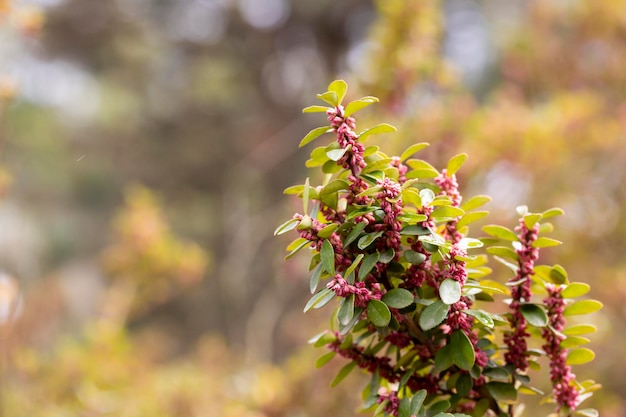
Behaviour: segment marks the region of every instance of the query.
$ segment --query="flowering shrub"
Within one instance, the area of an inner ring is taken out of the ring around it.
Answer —
[[[370,96],[341,105],[348,86],[341,79],[330,84],[327,92],[317,96],[330,106],[308,106],[303,112],[325,112],[331,125],[312,129],[300,143],[302,147],[326,133],[335,134],[336,142],[313,149],[306,167],[320,167],[325,176],[322,185],[312,186],[308,180],[285,191],[303,198],[303,211],[277,228],[276,235],[295,230],[300,236],[289,245],[287,259],[307,247],[312,252],[310,289],[313,296],[303,310],[318,309],[338,299],[331,329],[310,340],[315,346],[330,349],[315,362],[319,368],[337,355],[349,360],[330,384],[336,385],[357,366],[372,375],[363,392],[364,408],[373,411],[375,416],[518,416],[518,394],[544,394],[532,384],[529,371],[540,369],[539,358],[548,357],[553,392],[545,398],[555,403],[555,415],[598,416],[597,410],[578,408],[600,386],[592,381],[576,381],[570,366],[592,361],[594,352],[582,346],[590,341],[582,335],[596,331],[591,324],[566,325],[564,317],[595,312],[603,306],[598,300],[574,300],[590,291],[586,283],[570,282],[563,266],[537,265],[541,249],[562,243],[541,235],[554,229],[549,219],[564,212],[557,208],[533,214],[525,207],[518,207],[519,223],[514,230],[495,224],[481,228],[489,237],[469,238],[469,225],[489,215],[479,208],[490,200],[486,195],[463,199],[455,175],[467,158],[466,153],[453,156],[441,172],[424,160],[411,158],[429,144],[414,144],[399,156],[386,156],[377,146],[365,146],[366,139],[373,134],[394,132],[395,127],[382,123],[358,133],[353,113],[379,100]],[[493,270],[486,266],[490,257],[513,271],[506,285],[487,278]],[[507,312],[499,315],[481,308],[487,303],[504,300]]]

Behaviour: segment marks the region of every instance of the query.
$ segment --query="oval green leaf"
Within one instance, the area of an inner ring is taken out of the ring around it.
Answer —
[[[347,89],[347,83],[343,80],[336,80],[332,82],[331,82],[328,87],[328,91],[330,91],[335,92],[335,93],[337,97],[337,105],[340,104],[345,96]]]
[[[557,246],[561,244],[562,244],[562,242],[558,240],[550,238],[544,237],[540,237],[532,243],[532,247],[537,248],[543,248]]]
[[[332,351],[326,353],[318,358],[315,362],[315,366],[316,368],[320,368],[327,364],[336,354],[336,352]]]
[[[320,252],[320,258],[325,270],[332,276],[336,275],[335,274],[335,256],[334,249],[332,245],[328,239],[324,239]]]
[[[347,297],[342,299],[337,315],[339,323],[345,326],[351,321],[354,315],[354,306],[355,298],[354,294],[351,294]]]
[[[431,144],[424,142],[421,143],[413,144],[402,153],[400,157],[400,161],[403,162],[414,154],[424,149],[429,146]]]
[[[599,310],[603,307],[602,303],[596,300],[581,300],[568,305],[565,309],[563,313],[566,316],[578,315],[587,314],[595,312]]]
[[[577,325],[574,325],[563,330],[562,333],[568,336],[575,335],[579,335],[593,333],[597,331],[597,329],[594,325],[586,324],[581,324]]]
[[[466,334],[461,330],[457,330],[451,335],[450,342],[450,354],[454,363],[460,368],[467,371],[471,370],[475,362],[475,353],[471,342]]]
[[[391,290],[384,294],[381,300],[384,303],[388,306],[394,308],[403,308],[408,306],[413,303],[414,299],[413,294],[409,291],[405,289],[401,288],[396,288]]]
[[[503,226],[497,225],[486,225],[481,229],[486,233],[497,238],[509,241],[518,241],[518,237],[514,232],[507,228]]]
[[[455,303],[459,301],[461,296],[461,286],[459,282],[448,278],[443,281],[440,286],[439,291],[439,295],[444,304],[450,305]]]
[[[438,300],[433,303],[427,306],[422,312],[419,318],[419,324],[421,328],[425,331],[432,329],[439,325],[446,317],[449,310],[449,306],[445,304],[440,300]]]
[[[418,265],[422,263],[426,260],[426,255],[422,253],[410,250],[408,250],[403,253],[405,257],[408,262],[414,265]]]
[[[344,116],[346,118],[350,116],[354,113],[372,104],[379,102],[379,98],[371,96],[367,96],[351,102],[345,107]]]
[[[386,123],[382,123],[377,125],[363,131],[359,133],[358,137],[360,142],[364,142],[368,136],[375,134],[390,133],[398,131],[395,127]]]
[[[595,357],[595,353],[591,350],[587,348],[577,348],[572,350],[567,354],[566,364],[571,365],[579,365],[587,363],[592,361]]]
[[[322,135],[329,132],[332,132],[332,128],[331,128],[327,126],[323,126],[311,130],[301,141],[298,147],[302,147],[306,145]]]
[[[385,327],[390,323],[391,319],[391,313],[389,309],[386,304],[378,300],[373,299],[368,302],[367,307],[367,312],[369,320],[377,327]]]
[[[508,383],[494,381],[489,383],[485,384],[485,386],[490,395],[496,400],[508,404],[513,404],[517,399],[517,391],[513,385]]]
[[[466,153],[462,153],[452,157],[449,161],[447,165],[446,172],[448,176],[451,176],[457,172],[466,160],[467,160],[468,156]]]
[[[522,314],[528,323],[536,327],[545,327],[548,323],[548,317],[544,309],[539,306],[535,304],[529,303],[525,303],[520,306],[520,310]]]
[[[357,363],[355,362],[350,362],[343,367],[342,367],[338,373],[332,381],[330,385],[331,387],[335,387],[337,385],[353,370]]]
[[[588,293],[590,289],[590,287],[588,284],[579,282],[573,282],[568,285],[560,294],[565,298],[574,298],[579,297]]]

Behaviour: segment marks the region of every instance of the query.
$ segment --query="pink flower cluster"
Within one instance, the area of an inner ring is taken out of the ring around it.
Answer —
[[[539,250],[531,246],[538,236],[538,225],[534,225],[530,230],[521,217],[519,226],[515,229],[518,233],[518,237],[521,243],[521,247],[516,250],[519,268],[517,274],[508,282],[515,282],[511,289],[512,300],[509,306],[511,312],[511,316],[509,320],[510,325],[513,331],[505,334],[504,341],[508,348],[505,358],[506,364],[511,364],[517,369],[523,372],[527,370],[528,366],[528,354],[527,339],[530,335],[527,330],[527,323],[521,311],[522,304],[530,301],[531,297],[531,277],[534,272],[534,263],[538,258]]]
[[[375,299],[379,300],[382,296],[381,288],[379,283],[372,283],[369,290],[364,282],[357,282],[353,285],[349,283],[341,274],[337,274],[332,280],[328,282],[326,286],[333,291],[340,297],[347,297],[351,294],[355,294],[355,306],[360,307],[366,307],[368,300]]]
[[[385,232],[384,238],[379,242],[379,249],[384,250],[388,248],[392,248],[397,251],[400,247],[401,241],[400,231],[403,227],[397,217],[401,212],[403,206],[402,201],[399,197],[401,192],[401,186],[390,179],[386,178],[378,183],[381,188],[380,192],[375,195],[376,199],[380,202],[380,206],[385,214],[382,223],[374,225],[376,230]]]
[[[337,135],[337,141],[342,149],[347,149],[346,154],[338,161],[345,169],[350,169],[353,175],[357,176],[366,165],[363,157],[363,153],[365,148],[363,144],[359,142],[355,131],[356,127],[356,123],[354,118],[344,116],[344,107],[340,105],[332,109],[327,110],[327,116],[333,129]]]
[[[548,292],[548,296],[543,300],[548,309],[549,324],[556,332],[548,327],[544,328],[542,335],[545,341],[543,347],[550,361],[550,376],[553,386],[553,393],[559,406],[566,407],[571,411],[575,409],[579,402],[579,393],[576,386],[571,383],[575,379],[575,375],[571,372],[571,368],[566,362],[568,350],[560,346],[564,336],[560,332],[564,329],[565,321],[563,314],[565,306],[565,302],[561,294],[562,288],[547,283],[546,288]]]

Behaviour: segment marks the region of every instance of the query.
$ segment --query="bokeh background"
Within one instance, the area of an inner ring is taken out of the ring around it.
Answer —
[[[595,379],[605,387],[588,403],[604,417],[626,416],[624,373],[626,301],[626,187],[626,4],[612,0],[176,0],[1,0],[0,9],[0,409],[3,416],[196,416],[253,417],[356,416],[362,382],[357,372],[332,391],[328,385],[341,360],[317,371],[312,364],[319,353],[305,343],[328,322],[328,312],[300,313],[308,297],[307,257],[282,261],[289,237],[273,238],[273,229],[298,209],[298,202],[281,194],[284,188],[303,181],[308,150],[296,146],[307,131],[324,123],[323,116],[300,113],[335,77],[349,82],[349,98],[377,95],[382,102],[357,120],[361,127],[384,121],[397,125],[399,132],[377,140],[390,155],[416,142],[432,142],[424,156],[441,168],[450,156],[463,151],[471,156],[460,174],[464,194],[491,194],[489,221],[515,225],[515,206],[527,203],[533,212],[559,205],[566,212],[553,235],[566,244],[544,253],[544,263],[560,263],[569,270],[571,280],[588,282],[605,308],[591,317],[599,331],[592,338],[597,360],[575,370],[580,379]],[[532,415],[547,415],[553,408],[526,396]]]

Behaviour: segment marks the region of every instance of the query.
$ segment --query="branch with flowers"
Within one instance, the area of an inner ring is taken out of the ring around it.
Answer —
[[[455,175],[467,158],[466,153],[453,156],[442,171],[413,156],[429,145],[417,142],[399,156],[389,157],[376,146],[365,146],[368,136],[397,130],[384,122],[358,133],[354,113],[379,100],[370,96],[342,105],[348,87],[343,80],[332,81],[327,91],[317,96],[328,105],[305,107],[304,112],[324,112],[330,124],[311,130],[300,142],[301,147],[326,134],[334,134],[336,141],[313,149],[307,167],[320,168],[324,175],[322,184],[314,187],[308,180],[284,191],[303,199],[303,210],[276,229],[276,235],[294,231],[300,236],[288,246],[288,258],[307,248],[311,255],[310,300],[303,310],[318,309],[336,300],[333,327],[310,340],[313,345],[330,350],[316,361],[319,368],[336,356],[349,360],[331,383],[334,387],[356,367],[371,375],[363,393],[363,408],[378,416],[410,417],[519,416],[519,394],[539,394],[555,404],[554,416],[598,416],[597,410],[579,407],[600,386],[592,381],[577,381],[571,367],[594,359],[594,352],[582,346],[591,340],[583,336],[596,330],[591,324],[566,325],[565,316],[593,313],[603,307],[600,302],[588,299],[575,300],[589,292],[589,284],[569,281],[563,266],[537,265],[541,249],[562,243],[542,235],[553,230],[549,219],[564,212],[557,208],[534,214],[518,206],[519,224],[514,230],[496,224],[481,228],[488,237],[469,238],[470,225],[489,214],[480,208],[491,199],[481,195],[463,199]],[[546,395],[531,383],[532,371],[540,369],[539,358],[547,356],[553,390]],[[487,265],[490,258],[507,266],[513,275],[505,284],[488,278],[492,271]],[[508,304],[506,314],[496,314],[482,308],[499,299]]]

